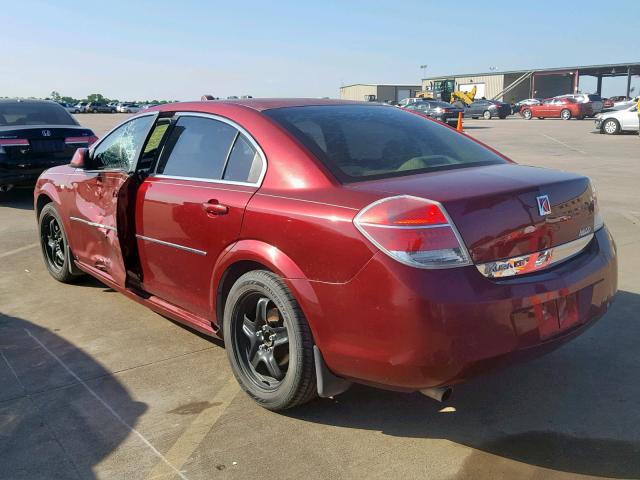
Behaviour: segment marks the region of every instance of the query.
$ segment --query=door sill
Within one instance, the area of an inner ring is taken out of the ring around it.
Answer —
[[[79,269],[101,281],[111,288],[122,293],[128,297],[146,306],[157,313],[194,329],[202,333],[220,338],[219,334],[220,330],[219,328],[206,319],[188,311],[183,308],[166,301],[139,288],[124,288],[114,282],[112,277],[106,273],[94,267],[75,260],[75,263]]]

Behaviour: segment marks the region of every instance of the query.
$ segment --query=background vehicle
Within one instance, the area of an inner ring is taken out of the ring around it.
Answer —
[[[92,131],[78,125],[75,119],[58,103],[51,101],[27,100],[0,100],[0,192],[6,191],[14,186],[34,185],[39,175],[46,169],[53,166],[68,164],[77,147],[87,147],[97,140]]]
[[[477,92],[477,87],[474,85],[470,91],[462,91],[460,90],[456,91],[452,91],[450,95],[450,103],[451,103],[461,108],[465,106],[470,106],[474,102],[475,96]]]
[[[412,103],[404,107],[406,110],[418,112],[442,122],[450,124],[454,126],[457,125],[458,115],[463,109],[445,102],[432,100],[430,101],[425,101]]]
[[[573,94],[561,95],[554,98],[570,98],[575,99],[578,103],[590,105],[590,113],[584,113],[587,117],[596,115],[596,114],[601,112],[603,108],[603,103],[602,99],[599,95],[595,94],[590,94],[583,93],[579,94]],[[589,108],[585,111],[588,112]]]
[[[131,103],[126,103],[124,104],[120,104],[118,107],[117,111],[121,113],[137,113],[142,109],[139,105]]]
[[[114,113],[115,109],[107,104],[100,102],[91,102],[87,104],[85,109],[86,113]]]
[[[595,128],[601,132],[612,135],[617,134],[623,131],[627,131],[638,132],[640,126],[639,126],[637,106],[635,105],[623,110],[613,110],[597,114],[595,120]]]
[[[475,101],[469,105],[464,105],[464,115],[465,117],[490,119],[496,117],[503,119],[507,117],[511,112],[511,106],[507,103],[491,100],[480,99]]]
[[[59,103],[67,112],[72,113],[80,113],[80,110],[78,106],[76,105],[72,105],[67,103],[61,102],[56,102]]]
[[[574,118],[581,120],[586,116],[592,114],[590,103],[579,103],[574,98],[566,97],[558,97],[545,100],[541,105],[530,105],[522,107],[520,112],[523,117],[528,120],[534,117],[541,118],[560,118],[567,120]]]
[[[345,390],[353,380],[398,390],[420,391],[434,398],[444,398],[449,386],[525,354],[533,356],[574,337],[605,313],[616,290],[616,255],[612,240],[600,217],[590,181],[584,176],[518,165],[451,128],[397,108],[377,104],[315,99],[265,99],[170,104],[131,117],[89,150],[79,149],[70,165],[53,168],[41,175],[34,196],[45,266],[56,280],[71,281],[80,269],[148,307],[209,334],[223,336],[232,370],[243,389],[261,405],[274,410],[300,405],[317,395],[332,396]],[[499,215],[489,213],[499,204]],[[66,187],[72,174],[73,190]]]
[[[613,96],[606,99],[603,99],[603,107],[606,108],[613,108],[614,104],[617,102],[621,102],[630,100],[632,98],[625,96]]]
[[[514,114],[519,113],[522,108],[522,107],[530,105],[540,105],[543,101],[543,99],[534,98],[531,98],[527,99],[521,100],[515,103],[512,108],[512,113]]]
[[[75,105],[75,106],[79,114],[80,113],[84,113],[86,112],[86,108],[88,104],[88,102],[80,102]]]
[[[636,96],[636,97],[630,100],[625,100],[619,101],[614,103],[613,109],[618,110],[623,110],[632,106],[636,105],[638,101],[640,98],[640,96]]]

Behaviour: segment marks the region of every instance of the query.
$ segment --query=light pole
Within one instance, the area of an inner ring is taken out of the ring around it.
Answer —
[[[422,71],[421,85],[421,89],[424,90],[424,85],[422,81],[426,76],[426,73],[425,73],[428,66],[427,64],[422,64],[424,65],[420,65],[420,67]]]

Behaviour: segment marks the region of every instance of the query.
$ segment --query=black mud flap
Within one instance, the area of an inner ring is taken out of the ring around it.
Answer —
[[[353,383],[340,377],[335,376],[328,368],[318,347],[314,345],[314,358],[316,374],[318,395],[323,398],[333,397],[334,396],[342,393],[349,389],[352,384]]]

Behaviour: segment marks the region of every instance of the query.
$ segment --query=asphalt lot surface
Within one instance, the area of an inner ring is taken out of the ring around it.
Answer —
[[[0,479],[126,478],[131,479],[277,478],[282,479],[412,478],[429,479],[570,479],[594,477],[640,478],[640,252],[640,139],[635,135],[608,136],[592,133],[593,121],[510,120],[468,120],[467,132],[522,163],[577,172],[590,176],[597,186],[603,215],[617,242],[619,257],[619,294],[609,313],[585,334],[551,354],[527,364],[494,373],[456,388],[447,408],[419,394],[401,394],[357,386],[334,399],[321,400],[281,415],[261,409],[240,391],[232,375],[221,345],[167,320],[91,279],[74,286],[59,284],[47,275],[40,254],[30,191],[12,191],[0,205]],[[79,121],[101,135],[127,115],[78,115]]]

